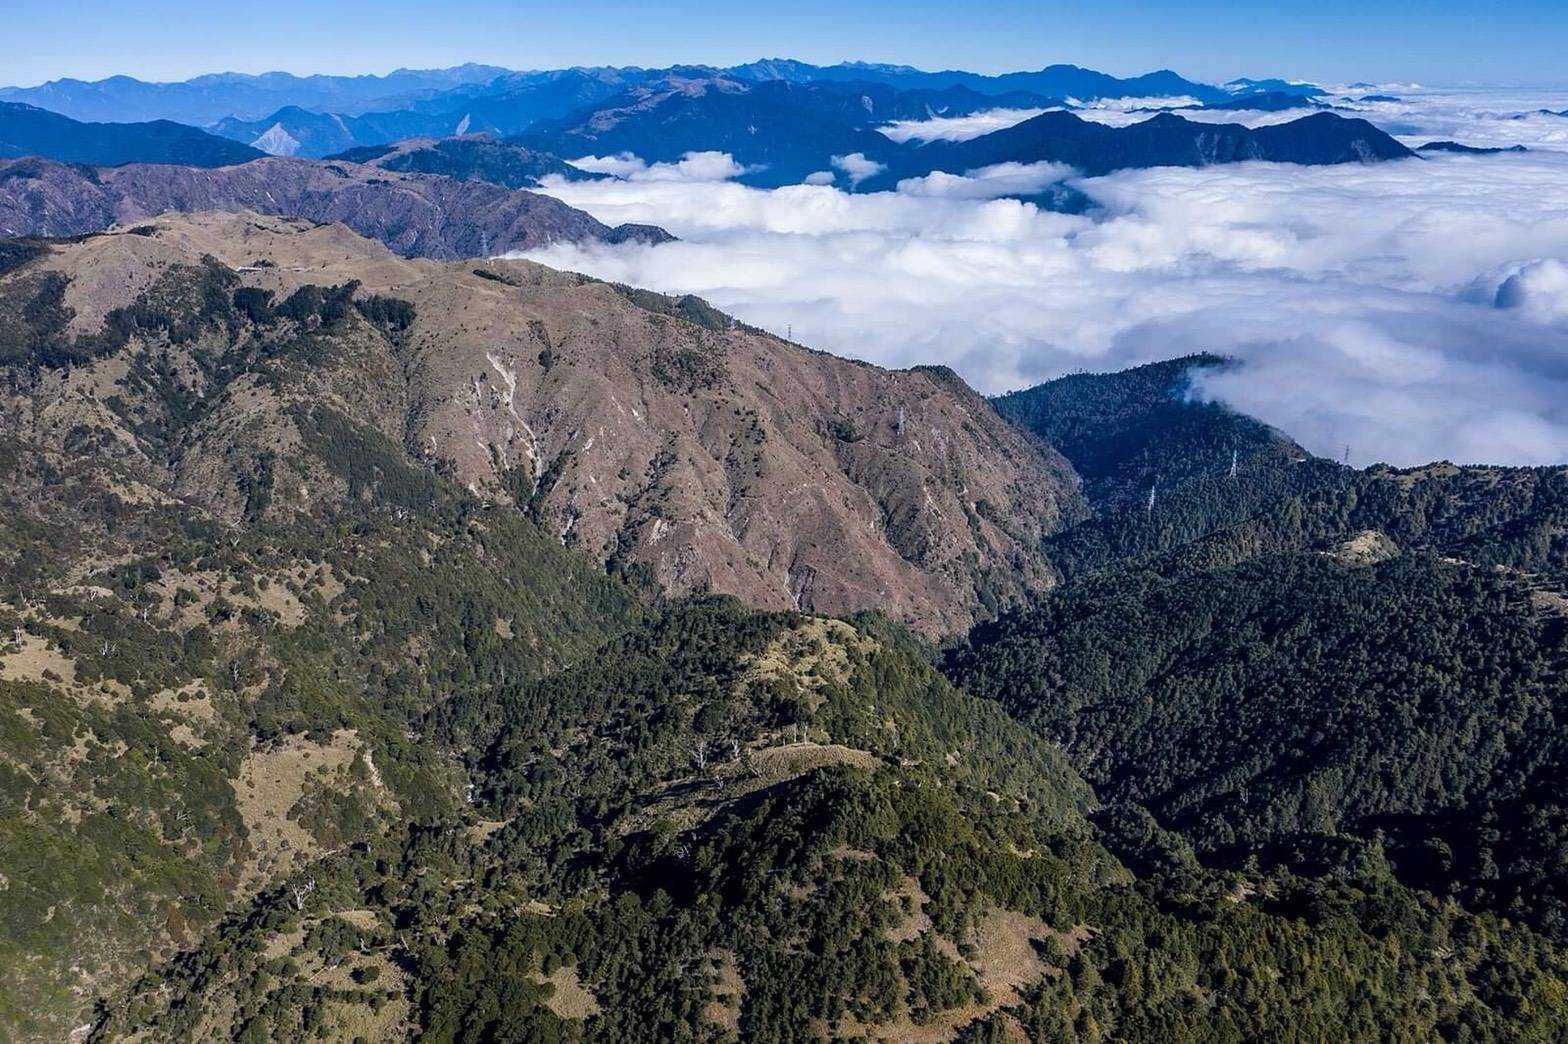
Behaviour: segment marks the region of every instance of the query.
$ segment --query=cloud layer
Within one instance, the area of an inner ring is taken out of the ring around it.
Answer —
[[[1335,87],[1327,100],[1339,115],[1366,119],[1413,147],[1435,140],[1455,140],[1477,147],[1523,146],[1568,151],[1568,91],[1472,90],[1442,90],[1409,85],[1389,85],[1372,90]],[[1182,118],[1201,123],[1237,123],[1253,128],[1291,122],[1322,110],[1310,106],[1278,111],[1186,108],[1196,99],[1116,99],[1072,106],[1079,118],[1118,127],[1146,121],[1159,109],[1177,109]],[[1046,110],[997,109],[962,117],[896,122],[881,130],[896,141],[965,140],[1019,123]],[[1358,99],[1369,96],[1394,97],[1395,101],[1363,102]]]
[[[1026,164],[1009,162],[985,167],[955,175],[940,171],[921,177],[899,180],[896,190],[902,194],[926,197],[972,199],[992,199],[1008,196],[1028,197],[1037,194],[1048,186],[1062,181],[1073,175],[1073,169],[1063,164],[1045,162]]]
[[[1312,168],[1265,164],[1129,172],[1072,182],[1102,207],[1092,216],[1061,215],[995,195],[1025,178],[1059,180],[1066,171],[1019,166],[905,182],[902,191],[853,195],[824,184],[758,190],[723,181],[658,179],[555,184],[551,192],[609,222],[656,221],[682,238],[664,246],[556,246],[528,255],[549,264],[666,291],[698,293],[744,319],[831,351],[891,366],[946,362],[987,393],[1022,387],[1079,368],[1111,369],[1198,350],[1229,352],[1247,364],[1210,382],[1203,390],[1282,427],[1316,451],[1338,456],[1348,442],[1355,461],[1568,462],[1568,153],[1537,152],[1485,157],[1452,156],[1371,166]],[[692,168],[719,169],[710,158]]]
[[[748,173],[748,168],[738,163],[727,152],[689,152],[678,162],[648,164],[639,157],[628,153],[605,157],[587,156],[571,160],[572,165],[589,172],[608,174],[630,182],[695,182],[724,181]]]
[[[1046,109],[1032,108],[1028,109],[995,109],[960,117],[936,117],[929,119],[896,121],[881,128],[881,133],[895,142],[962,141],[1011,126],[1043,113]]]

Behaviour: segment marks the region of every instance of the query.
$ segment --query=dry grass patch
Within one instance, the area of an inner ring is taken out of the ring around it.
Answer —
[[[838,744],[821,744],[808,741],[764,748],[750,752],[749,756],[753,770],[760,779],[771,784],[794,779],[820,768],[832,765],[847,765],[873,772],[883,764],[882,760],[871,752]]]
[[[967,934],[969,957],[951,940],[939,935],[932,940],[939,951],[970,969],[985,992],[986,999],[948,1009],[918,1023],[907,1013],[886,1023],[871,1026],[847,1018],[839,1027],[840,1035],[889,1042],[936,1042],[950,1040],[959,1028],[1022,1002],[1026,989],[1061,971],[1044,960],[1037,945],[1054,936],[1066,954],[1072,954],[1090,934],[1083,928],[1060,933],[1040,919],[1015,911],[992,907]],[[885,896],[899,902],[907,912],[904,920],[886,932],[888,942],[905,943],[916,940],[932,929],[932,922],[922,911],[929,899],[915,878],[906,876],[899,886]]]
[[[333,970],[330,980],[318,984],[343,989],[356,989],[381,994],[383,1001],[378,1009],[365,1002],[333,1001],[327,1005],[323,1022],[327,1029],[327,1040],[352,1041],[361,1038],[368,1042],[406,1041],[412,1032],[411,1007],[408,997],[408,977],[398,966],[383,955],[357,956]],[[351,975],[355,968],[379,967],[378,977],[365,986],[354,985]]]
[[[149,698],[153,709],[195,718],[205,723],[213,723],[216,719],[216,709],[212,702],[212,696],[204,681],[197,679],[181,687],[162,690]]]
[[[103,486],[126,503],[139,506],[173,506],[183,504],[180,500],[149,484],[132,477],[105,472],[100,477]]]
[[[848,683],[852,666],[851,651],[870,652],[876,643],[846,622],[824,618],[810,618],[774,639],[762,652],[750,657],[740,678],[740,684],[747,687],[763,685],[782,679],[792,680],[804,690],[814,707],[821,702],[820,690],[828,683],[843,685]]]
[[[466,828],[466,834],[471,841],[476,844],[483,844],[488,838],[507,824],[508,820],[480,820]]]
[[[1536,589],[1531,592],[1531,604],[1534,609],[1544,614],[1563,615],[1568,615],[1568,595],[1555,590],[1545,589]]]
[[[379,925],[381,920],[375,911],[363,908],[355,908],[336,912],[331,916],[349,923],[362,930],[367,931]]]
[[[182,718],[169,728],[170,737],[187,747],[199,748],[207,742],[206,732],[219,725],[217,710],[212,701],[212,695],[203,681],[198,679],[180,688],[163,690],[151,696],[150,703],[153,710]]]
[[[885,930],[886,940],[896,943],[912,942],[932,927],[932,920],[924,912],[924,908],[931,900],[916,878],[910,875],[905,875],[899,886],[885,894],[884,898],[895,903],[904,915],[901,921]]]
[[[1005,909],[993,909],[986,914],[970,933],[975,955],[969,962],[981,984],[998,1007],[1007,1007],[1022,1002],[1022,990],[1043,980],[1052,970],[1042,957],[1036,944],[1055,936],[1069,954],[1077,949],[1078,942],[1072,934],[1056,932],[1041,919]]]
[[[81,688],[75,684],[76,661],[51,645],[47,639],[30,634],[22,634],[19,648],[0,657],[0,681],[51,682],[70,688]]]
[[[220,597],[242,609],[260,610],[274,617],[280,626],[292,629],[306,622],[307,609],[304,599],[315,594],[329,604],[345,591],[345,586],[328,567],[302,564],[278,573],[256,575],[254,590],[249,590],[230,573],[207,570],[168,573],[147,588],[160,598],[159,614],[169,617],[177,629],[184,630],[208,622],[211,607]],[[183,592],[180,604],[176,604],[176,596]]]
[[[113,701],[128,698],[131,694],[129,687],[111,678],[103,678],[91,684],[79,682],[77,678],[77,661],[42,637],[24,633],[19,643],[9,642],[12,651],[0,656],[0,681],[42,683],[63,691],[80,702]]]
[[[1338,562],[1349,567],[1369,566],[1396,557],[1400,552],[1398,545],[1380,530],[1368,529],[1359,532],[1339,544],[1327,553]]]
[[[302,925],[291,931],[271,936],[268,940],[263,952],[264,958],[270,960],[288,956],[303,942],[306,932],[306,927]]]
[[[540,982],[552,985],[555,990],[544,1003],[559,1018],[572,1020],[585,1020],[598,1014],[601,1009],[596,996],[582,984],[575,965],[561,965],[549,977],[541,977]]]
[[[233,784],[238,809],[247,831],[252,853],[241,874],[241,891],[257,888],[264,878],[286,871],[320,854],[320,846],[308,830],[287,815],[302,798],[310,782],[350,786],[349,769],[363,748],[354,730],[338,730],[329,743],[316,743],[302,737],[292,737],[247,755]]]
[[[733,953],[727,950],[716,950],[709,954],[716,980],[713,987],[711,999],[703,1006],[703,1019],[729,1034],[738,1035],[745,992],[745,984]]]

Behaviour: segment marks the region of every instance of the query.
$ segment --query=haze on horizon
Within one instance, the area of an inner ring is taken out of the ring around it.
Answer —
[[[133,7],[104,0],[13,0],[5,17],[14,46],[0,75],[6,86],[30,86],[61,77],[92,80],[118,74],[165,82],[218,72],[356,75],[475,62],[522,70],[591,65],[737,64],[765,57],[788,57],[826,64],[847,60],[885,61],[931,69],[958,68],[991,73],[1067,62],[1126,76],[1166,67],[1196,79],[1218,82],[1238,76],[1278,76],[1325,81],[1417,81],[1448,84],[1545,84],[1563,81],[1560,55],[1568,34],[1568,6],[1541,0],[1521,0],[1502,8],[1472,0],[1349,3],[1345,0],[1292,0],[1240,12],[1220,0],[1185,3],[1115,0],[1054,10],[1017,0],[966,8],[958,18],[950,2],[869,0],[847,4],[812,0],[771,12],[702,0],[673,0],[655,14],[626,0],[586,0],[568,8],[533,2],[498,4],[459,0],[439,8],[409,0],[284,0],[254,8],[154,0]]]

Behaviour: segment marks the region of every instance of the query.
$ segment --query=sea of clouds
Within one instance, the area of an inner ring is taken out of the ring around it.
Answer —
[[[583,161],[623,180],[550,184],[549,192],[607,222],[656,222],[681,238],[664,245],[555,245],[526,255],[551,265],[669,292],[696,293],[745,320],[820,348],[890,366],[945,362],[986,393],[1024,387],[1077,369],[1107,370],[1201,350],[1232,354],[1245,365],[1209,379],[1199,391],[1276,424],[1315,451],[1337,457],[1349,443],[1354,461],[1545,463],[1568,461],[1568,143],[1555,152],[1547,116],[1515,121],[1532,152],[1475,157],[1447,155],[1375,165],[1310,168],[1264,163],[1126,172],[1086,180],[1054,164],[1018,164],[911,179],[892,192],[853,194],[823,183],[760,191],[731,181],[742,171],[727,155],[699,153],[674,165],[625,158]],[[1400,116],[1414,135],[1499,145],[1496,113],[1549,107],[1559,99],[1536,94],[1518,108],[1471,96],[1472,124],[1459,122],[1459,93],[1426,92],[1439,100]],[[1065,180],[1097,204],[1085,215],[1058,214],[1010,198]],[[1272,120],[1283,114],[1227,113],[1228,118]],[[1126,110],[1104,107],[1097,118],[1122,120]]]

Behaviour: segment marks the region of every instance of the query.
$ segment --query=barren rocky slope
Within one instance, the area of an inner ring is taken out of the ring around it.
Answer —
[[[839,613],[873,606],[926,629],[951,630],[1054,579],[1039,541],[1082,510],[1072,470],[1053,450],[1003,421],[980,396],[942,368],[892,372],[815,352],[739,325],[695,299],[670,299],[516,261],[454,264],[407,260],[339,226],[226,214],[162,219],[131,231],[57,244],[0,280],[7,318],[68,363],[9,391],[6,407],[15,435],[56,447],[84,437],[113,450],[151,482],[231,520],[309,512],[334,495],[331,482],[299,447],[307,438],[301,417],[330,404],[491,501],[517,504],[572,547],[617,565],[645,570],[668,591],[733,593],[758,606]],[[305,298],[332,314],[327,323],[352,350],[312,351],[280,383],[222,361],[303,308]],[[116,331],[154,315],[166,342],[154,346]],[[347,307],[349,299],[384,309],[373,322]]]
[[[591,216],[545,195],[489,184],[414,173],[398,173],[355,164],[272,157],[221,169],[139,164],[106,169],[64,164],[35,158],[0,162],[0,235],[67,236],[102,230],[117,222],[131,222],[169,212],[249,211],[344,224],[408,257],[456,258],[527,249],[559,240],[660,241],[670,238],[663,230],[641,225],[606,226]]]

